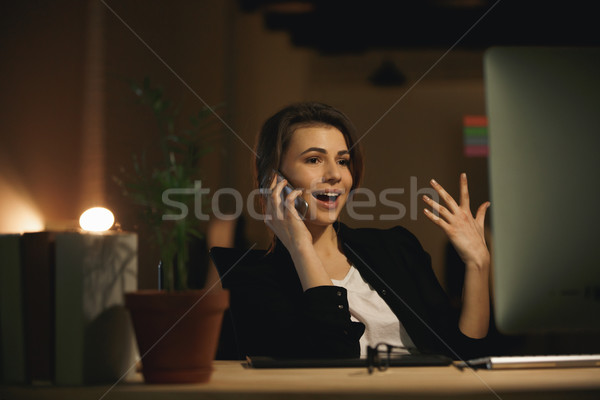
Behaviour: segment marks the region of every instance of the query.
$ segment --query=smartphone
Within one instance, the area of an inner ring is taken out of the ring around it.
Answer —
[[[295,200],[295,208],[301,219],[304,219],[308,209],[308,204],[305,199],[298,195]],[[288,184],[284,187],[281,193],[282,201],[285,201],[286,197],[295,189],[290,185],[288,179]],[[277,183],[281,182],[283,179],[287,179],[278,171],[274,171],[276,174]]]

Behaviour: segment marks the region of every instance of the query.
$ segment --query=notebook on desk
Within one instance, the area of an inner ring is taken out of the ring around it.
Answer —
[[[249,367],[254,368],[324,368],[367,367],[367,360],[364,358],[349,358],[317,359],[294,359],[276,358],[260,356],[248,356],[246,359]],[[446,366],[452,363],[451,359],[443,355],[421,354],[407,354],[405,355],[392,356],[389,361],[389,367],[405,367],[428,366]]]

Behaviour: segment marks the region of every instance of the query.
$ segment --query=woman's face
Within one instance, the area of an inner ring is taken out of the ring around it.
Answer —
[[[296,129],[292,136],[282,161],[281,172],[289,181],[294,188],[301,188],[305,190],[302,195],[309,205],[305,220],[306,224],[325,225],[335,222],[347,200],[353,181],[350,169],[350,155],[343,135],[336,127],[322,125],[320,126],[307,126]]]

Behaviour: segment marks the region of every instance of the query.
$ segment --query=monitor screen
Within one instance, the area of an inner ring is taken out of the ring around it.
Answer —
[[[492,47],[484,53],[484,78],[489,129],[489,162],[493,256],[493,298],[495,321],[500,333],[520,334],[600,331],[600,205],[595,201],[600,200],[600,48],[504,47]]]

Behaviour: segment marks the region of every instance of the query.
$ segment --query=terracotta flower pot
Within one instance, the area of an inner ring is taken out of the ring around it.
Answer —
[[[143,376],[147,383],[196,383],[209,381],[212,373],[212,364],[216,354],[223,315],[229,304],[229,291],[221,289],[193,290],[181,292],[167,292],[155,290],[143,290],[125,294],[125,303],[131,314],[141,359]]]

